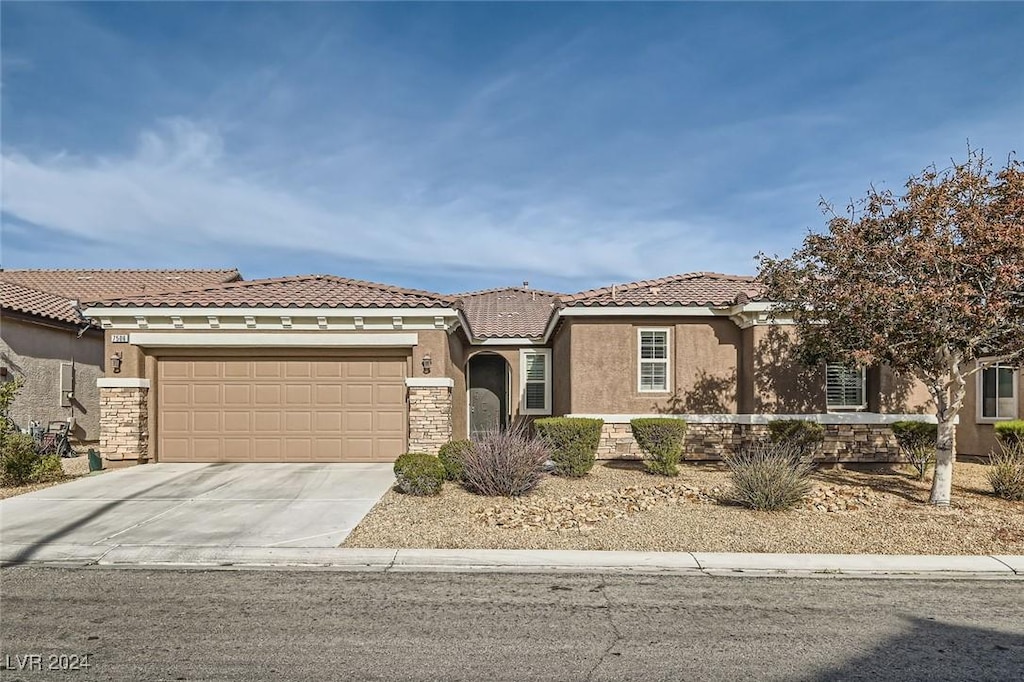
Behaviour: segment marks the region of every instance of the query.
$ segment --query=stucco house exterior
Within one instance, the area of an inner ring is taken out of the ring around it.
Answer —
[[[600,416],[605,422],[600,457],[631,457],[640,454],[629,432],[629,418],[642,415],[679,415],[690,423],[687,458],[713,458],[762,434],[769,419],[796,416],[819,421],[827,427],[826,456],[846,461],[892,461],[898,457],[888,424],[901,419],[932,420],[928,392],[917,382],[879,367],[863,370],[839,365],[805,368],[793,357],[790,326],[769,317],[770,307],[753,278],[702,272],[623,284],[570,295],[513,287],[448,295],[326,275],[315,275],[244,281],[112,298],[90,304],[84,312],[105,330],[104,358],[118,358],[98,381],[101,410],[101,447],[106,458],[169,461],[391,461],[404,451],[436,452],[443,443],[519,420],[549,415]],[[960,453],[985,454],[994,446],[993,421],[1024,415],[1018,369],[1009,367],[980,375],[959,422]]]
[[[98,379],[104,376],[106,360],[104,353],[104,331],[80,313],[80,303],[105,296],[118,296],[147,290],[164,291],[171,288],[223,283],[240,278],[238,270],[117,270],[9,269],[0,271],[0,381],[24,380],[24,384],[9,414],[20,428],[27,429],[30,421],[41,422],[73,420],[72,437],[81,442],[99,441],[100,428]]]

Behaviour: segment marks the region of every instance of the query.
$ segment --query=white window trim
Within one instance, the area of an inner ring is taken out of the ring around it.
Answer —
[[[834,405],[828,403],[828,365],[833,364],[845,364],[843,363],[825,363],[825,377],[826,411],[833,411],[837,412],[850,411],[864,411],[867,407],[868,389],[867,384],[866,367],[861,365],[860,369],[862,393],[863,401],[858,405]]]
[[[668,327],[642,327],[637,329],[636,339],[637,343],[636,356],[637,360],[636,373],[636,384],[638,393],[649,394],[670,394],[672,390],[672,329]],[[666,336],[666,358],[661,360],[642,359],[642,336],[643,332],[664,332]],[[643,362],[664,362],[666,369],[665,373],[666,383],[665,389],[659,389],[655,390],[642,388],[642,366]]]
[[[525,415],[546,416],[552,414],[552,353],[551,349],[520,349],[520,364],[519,369],[520,383],[520,396],[519,413]],[[527,372],[527,359],[528,355],[541,355],[545,357],[544,402],[544,408],[527,409],[526,404]]]
[[[996,362],[990,364],[981,359],[978,364],[985,366],[976,373],[976,422],[982,424],[993,424],[1006,421],[1012,421],[1018,418],[1020,398],[1020,387],[1019,383],[1020,371],[1020,366]],[[983,374],[986,369],[993,369],[1000,367],[1005,367],[1011,369],[1014,403],[1014,415],[1003,417],[986,417],[983,413],[984,404],[983,385]]]

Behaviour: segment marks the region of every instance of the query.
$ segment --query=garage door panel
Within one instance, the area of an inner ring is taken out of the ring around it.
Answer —
[[[346,453],[343,447],[343,439],[339,438],[333,438],[319,437],[313,441],[313,456],[316,461],[338,461],[344,458]]]
[[[201,411],[193,413],[192,421],[192,430],[197,433],[206,434],[219,434],[222,430],[222,425],[221,412],[217,411]]]
[[[196,361],[192,363],[191,378],[198,379],[221,378],[223,375],[223,363],[219,361]]]
[[[343,439],[343,447],[348,458],[369,460],[374,458],[374,441],[372,438],[351,436]]]
[[[342,386],[335,384],[317,384],[315,387],[315,402],[318,407],[341,407],[343,403],[343,393]]]
[[[342,415],[341,411],[325,411],[316,413],[314,424],[315,431],[321,434],[339,433],[343,430]]]
[[[284,459],[287,461],[311,461],[312,457],[313,447],[311,438],[287,438],[282,440],[282,445],[284,449]]]
[[[346,376],[349,378],[372,378],[374,375],[374,363],[370,361],[354,361],[346,364]]]
[[[212,438],[194,437],[191,439],[192,451],[192,461],[215,461],[222,460],[221,438]]]
[[[284,405],[289,406],[297,405],[304,406],[312,405],[313,386],[306,384],[300,384],[298,385],[286,385],[284,393]]]
[[[288,378],[312,378],[312,372],[311,363],[307,361],[293,361],[284,363],[284,376]]]
[[[376,419],[375,430],[389,434],[387,435],[400,434],[404,432],[406,420],[405,413],[397,411],[392,412],[376,411]]]
[[[395,385],[379,384],[375,386],[375,403],[378,405],[398,405],[404,403],[406,389],[404,385]]]
[[[343,415],[343,432],[364,434],[372,432],[374,423],[374,413],[371,411],[346,411]]]
[[[281,378],[283,369],[281,362],[271,361],[254,361],[253,366],[254,378]]]
[[[372,384],[355,384],[345,386],[343,392],[343,403],[346,408],[352,408],[369,407],[373,405],[374,393]]]
[[[213,406],[220,405],[223,399],[222,394],[222,386],[218,384],[192,384],[192,404],[198,406]]]
[[[253,431],[261,433],[276,433],[282,431],[282,413],[278,412],[262,411],[253,412],[254,416],[254,422]]]
[[[253,459],[257,461],[265,461],[269,462],[284,461],[280,438],[256,438],[253,443]]]
[[[190,387],[186,384],[181,384],[175,385],[169,384],[165,385],[161,384],[159,389],[162,404],[168,406],[185,406],[190,404]]]
[[[286,434],[292,434],[307,435],[311,433],[313,422],[311,412],[305,412],[289,411],[284,413],[284,430]]]
[[[257,384],[253,387],[254,397],[254,404],[259,405],[272,405],[276,406],[282,404],[283,386],[275,384]]]
[[[398,362],[376,363],[375,366],[376,369],[375,376],[379,378],[404,379],[406,367],[404,361]]]
[[[223,413],[223,429],[225,433],[248,433],[252,431],[252,413],[248,411],[232,411]]]
[[[404,379],[407,361],[402,358],[381,359],[367,358],[338,360],[294,358],[262,359],[208,358],[160,358],[157,370],[157,457],[162,461],[229,461],[248,462],[315,461],[392,461],[404,451],[407,426]]]
[[[243,384],[225,384],[223,387],[223,401],[225,405],[240,406],[247,406],[252,404],[253,392],[253,387],[248,384]]]
[[[223,361],[223,378],[236,379],[252,378],[252,362],[239,360],[237,361]]]

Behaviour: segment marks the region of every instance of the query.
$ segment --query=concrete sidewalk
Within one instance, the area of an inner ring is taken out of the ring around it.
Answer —
[[[5,543],[0,549],[0,563],[7,565],[21,564],[70,566],[200,568],[298,568],[382,572],[549,572],[646,573],[725,576],[782,576],[924,577],[1024,579],[1024,556],[950,556],[762,554],[683,552],[610,552],[602,551],[373,549],[306,547],[227,547],[123,544],[101,547],[53,544],[38,548],[30,561],[12,562],[19,548]]]

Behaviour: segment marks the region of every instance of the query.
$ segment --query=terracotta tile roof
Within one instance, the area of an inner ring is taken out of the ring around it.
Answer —
[[[84,302],[123,296],[140,292],[150,292],[192,288],[232,282],[241,279],[238,269],[225,269],[205,270],[201,269],[179,270],[156,269],[8,269],[0,271],[0,280],[43,291]]]
[[[719,306],[758,300],[762,289],[753,277],[704,272],[695,272],[611,286],[560,297],[563,307],[589,306],[599,307],[626,306]]]
[[[459,307],[463,312],[470,327],[470,332],[474,338],[538,338],[542,337],[560,294],[521,287],[508,287],[458,294]]]
[[[271,308],[440,308],[453,306],[456,299],[439,294],[329,275],[305,275],[243,281],[157,294],[130,295],[101,301],[98,305],[105,307],[159,307],[192,308],[210,307]]]
[[[84,322],[72,306],[72,300],[62,296],[26,287],[8,281],[0,281],[0,309],[75,324]]]

